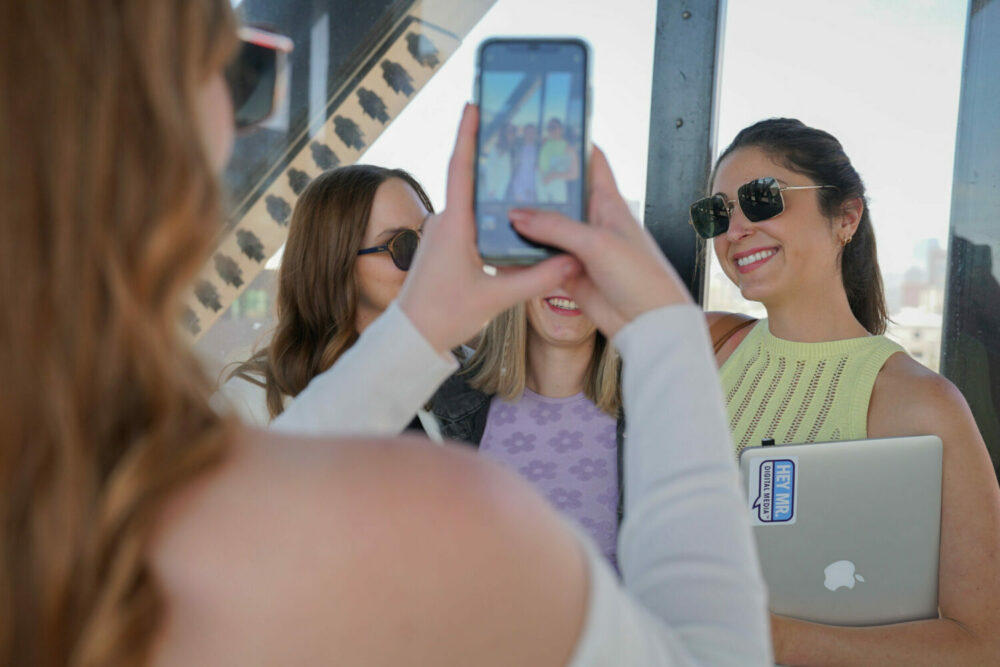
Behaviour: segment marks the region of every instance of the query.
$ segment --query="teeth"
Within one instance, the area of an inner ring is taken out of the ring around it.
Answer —
[[[555,307],[568,310],[577,310],[578,308],[576,302],[569,299],[556,297],[546,299],[546,301]]]
[[[748,265],[776,254],[776,250],[766,250],[738,259],[736,262],[739,267]]]

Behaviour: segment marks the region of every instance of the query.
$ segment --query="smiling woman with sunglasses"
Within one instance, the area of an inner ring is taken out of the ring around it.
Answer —
[[[282,413],[288,400],[297,395],[315,376],[332,366],[396,297],[404,281],[419,240],[419,230],[434,208],[420,184],[405,171],[369,165],[354,165],[326,171],[306,186],[294,208],[278,280],[277,311],[278,323],[269,343],[233,372],[221,392],[246,420],[260,426]]]
[[[1000,590],[1000,498],[987,451],[963,397],[950,382],[916,362],[884,335],[887,317],[874,236],[864,185],[838,141],[827,133],[789,119],[771,119],[742,130],[718,160],[710,185],[713,195],[692,203],[689,220],[701,237],[712,240],[719,263],[746,298],[764,304],[767,320],[745,320],[734,327],[731,314],[708,313],[709,324],[732,337],[717,339],[717,358],[736,449],[772,438],[779,444],[927,434],[938,434],[944,444],[939,586],[940,618],[871,628],[832,627],[771,615],[776,662],[795,665],[870,664],[898,665],[985,664],[996,659]]]

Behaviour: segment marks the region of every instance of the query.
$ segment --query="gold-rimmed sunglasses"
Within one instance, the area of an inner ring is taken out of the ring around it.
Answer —
[[[775,177],[764,177],[749,182],[739,187],[736,200],[727,200],[723,194],[717,194],[697,200],[690,207],[690,223],[701,237],[709,239],[724,233],[729,229],[731,215],[738,200],[741,211],[750,222],[758,222],[774,218],[782,213],[785,207],[782,193],[786,191],[824,189],[838,189],[832,185],[782,186]]]

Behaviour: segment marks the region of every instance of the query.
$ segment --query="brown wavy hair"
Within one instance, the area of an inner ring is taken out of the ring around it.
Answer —
[[[0,388],[0,658],[2,665],[103,665],[145,662],[163,613],[163,601],[145,554],[160,509],[181,486],[223,459],[234,427],[209,409],[210,384],[178,330],[180,295],[206,259],[219,231],[218,186],[199,132],[198,95],[210,75],[222,69],[235,46],[235,22],[228,0],[10,1],[4,2],[0,24],[0,231],[0,364],[5,376]]]
[[[303,191],[295,206],[279,273],[276,303],[278,322],[269,344],[232,372],[229,377],[239,377],[264,388],[271,419],[282,413],[284,396],[294,397],[305,388],[314,377],[331,367],[358,339],[355,324],[359,291],[355,270],[358,251],[362,246],[376,192],[381,184],[392,178],[401,179],[411,187],[429,212],[433,212],[433,206],[420,184],[407,171],[371,165],[351,165],[327,171],[316,177]]]

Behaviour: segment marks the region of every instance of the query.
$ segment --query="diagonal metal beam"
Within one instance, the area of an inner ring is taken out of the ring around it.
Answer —
[[[238,167],[228,175],[235,195],[235,214],[219,240],[212,257],[197,278],[185,305],[183,324],[194,341],[200,338],[220,317],[263,270],[266,262],[284,243],[294,203],[306,184],[325,169],[354,163],[455,51],[463,38],[496,0],[385,0],[381,3],[392,9],[379,17],[357,53],[344,54],[333,43],[318,49],[302,62],[298,87],[293,79],[290,105],[298,111],[299,122],[276,142],[274,134],[248,138],[243,156],[238,146],[233,160]],[[312,25],[312,40],[333,33],[328,18],[312,15],[320,8],[351,12],[343,0],[296,0],[313,8],[314,12],[289,18],[308,34]],[[309,70],[321,66],[326,75],[319,78],[319,100],[310,84],[316,81]],[[251,168],[250,156],[262,157],[260,168]],[[241,9],[251,8],[254,2],[246,0]],[[285,6],[265,4],[286,11]],[[316,54],[324,56],[320,64]]]

